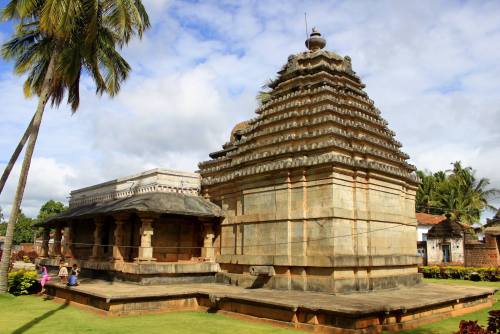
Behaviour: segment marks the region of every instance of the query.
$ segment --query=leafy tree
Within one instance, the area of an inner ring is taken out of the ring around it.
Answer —
[[[433,173],[418,171],[417,174],[421,179],[421,183],[417,192],[416,201],[416,211],[436,214],[451,213],[451,220],[456,220],[466,224],[471,225],[479,221],[481,213],[485,210],[496,210],[490,203],[493,198],[500,194],[500,190],[489,187],[490,181],[486,178],[476,179],[475,172],[471,167],[463,167],[461,162],[454,162],[451,170]]]
[[[421,182],[417,191],[416,198],[416,212],[423,212],[433,214],[443,214],[443,207],[434,207],[434,200],[437,192],[441,185],[442,184],[447,182],[447,174],[443,171],[439,171],[434,173],[427,171],[417,171],[417,176],[420,178]]]
[[[23,211],[20,211],[17,222],[15,226],[13,238],[13,243],[18,244],[28,242],[32,242],[34,237],[36,233],[32,226],[35,222],[35,220],[24,215]],[[4,224],[0,224],[0,235],[5,237],[7,224],[3,223]]]
[[[15,226],[13,238],[13,244],[28,243],[33,242],[34,236],[35,238],[36,232],[34,228],[33,229],[33,224],[37,221],[24,215],[21,210],[19,214],[17,222]]]
[[[67,210],[67,206],[66,208],[63,203],[62,203],[58,201],[50,200],[41,206],[43,207],[41,207],[37,217],[37,221],[41,222],[47,219],[48,218],[63,212]]]
[[[17,26],[11,39],[3,45],[2,54],[4,58],[15,60],[15,71],[19,74],[27,74],[24,89],[26,96],[37,95],[39,99],[27,145],[12,210],[7,227],[5,244],[0,265],[0,293],[7,291],[7,273],[15,224],[18,217],[33,153],[46,104],[51,101],[52,105],[60,105],[65,95],[73,111],[77,110],[79,103],[79,84],[82,73],[87,73],[96,82],[96,93],[101,94],[106,93],[112,96],[118,93],[121,84],[130,72],[130,67],[117,50],[129,42],[132,37],[136,35],[140,37],[149,26],[149,19],[141,0],[38,0],[34,1],[10,0],[0,15],[5,20],[15,21]]]

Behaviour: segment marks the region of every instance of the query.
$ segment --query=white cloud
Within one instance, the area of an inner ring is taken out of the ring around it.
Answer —
[[[116,99],[94,97],[94,85],[85,77],[82,83],[82,104],[75,117],[64,107],[59,110],[47,110],[35,155],[47,169],[45,173],[32,171],[25,204],[34,208],[51,197],[64,198],[68,190],[154,167],[162,167],[195,170],[198,161],[207,159],[210,151],[217,150],[227,139],[232,127],[236,122],[253,117],[256,93],[263,82],[275,75],[290,54],[304,50],[304,11],[308,13],[309,26],[318,26],[328,42],[327,48],[353,58],[353,66],[367,86],[366,91],[375,102],[418,168],[435,170],[448,168],[451,161],[460,160],[476,169],[480,177],[489,177],[496,187],[500,187],[500,136],[498,129],[500,118],[500,20],[500,4],[496,2],[440,2],[430,1],[410,2],[388,1],[324,2],[300,1],[244,2],[174,2],[163,0],[147,1],[153,27],[141,41],[135,40],[123,51],[134,70]],[[33,112],[35,101],[22,99],[21,79],[13,77],[9,72],[0,72],[0,99],[6,103],[0,110],[0,164],[6,161]],[[13,191],[11,187],[0,197],[0,205],[7,206]]]
[[[24,213],[32,217],[36,216],[43,202],[50,199],[66,202],[71,186],[78,175],[73,167],[63,164],[57,163],[54,159],[48,158],[33,158],[23,200],[22,208]],[[19,177],[20,162],[13,171],[0,198],[0,205],[4,210],[5,215],[8,216]],[[5,166],[1,165],[2,172]]]

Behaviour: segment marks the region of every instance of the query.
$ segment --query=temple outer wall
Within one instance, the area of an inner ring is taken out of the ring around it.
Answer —
[[[361,291],[415,284],[421,279],[417,272],[418,258],[416,254],[416,223],[414,207],[415,187],[394,179],[371,173],[359,172],[329,166],[270,175],[261,175],[251,180],[246,178],[244,187],[236,182],[226,186],[211,187],[205,191],[213,202],[221,205],[226,215],[221,227],[220,254],[217,259],[222,271],[218,276],[219,281],[250,287],[265,287],[279,289],[306,290],[330,292]],[[274,272],[272,276],[254,276],[250,274],[251,266],[273,266]]]

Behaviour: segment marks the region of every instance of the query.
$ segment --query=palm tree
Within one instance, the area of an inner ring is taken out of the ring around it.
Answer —
[[[474,170],[470,167],[462,167],[461,162],[455,162],[452,169],[445,172],[441,171],[435,173],[431,173],[419,171],[417,173],[421,181],[420,185],[417,191],[416,202],[416,211],[437,214],[451,213],[451,220],[462,221],[460,222],[471,225],[479,221],[481,213],[485,210],[497,210],[490,204],[492,199],[500,193],[499,189],[489,188],[490,181],[486,178],[476,179]]]
[[[457,220],[467,225],[471,225],[479,221],[481,214],[484,210],[497,210],[490,203],[492,199],[500,193],[499,189],[489,188],[490,181],[486,178],[476,179],[475,172],[471,167],[463,167],[460,161],[452,164],[453,168],[447,171],[448,175],[446,182],[441,182],[435,193],[431,202],[433,206],[442,208],[447,212],[451,213],[451,220]]]
[[[417,190],[415,207],[417,212],[421,212],[430,213],[431,208],[429,203],[432,199],[432,193],[435,187],[435,179],[431,173],[427,173],[423,171],[418,170],[417,175],[421,182]]]
[[[272,91],[271,85],[273,84],[274,80],[272,79],[267,79],[261,87],[261,88],[257,94],[256,99],[260,107],[261,106],[263,105],[271,99],[272,95],[271,93]]]
[[[440,187],[441,184],[447,182],[447,175],[441,171],[434,173],[418,170],[417,175],[421,182],[417,190],[416,197],[416,204],[415,202],[417,212],[423,212],[431,214],[443,214],[443,210],[440,208],[434,206],[433,203],[435,199],[436,193]]]
[[[7,291],[7,273],[11,250],[14,227],[18,217],[33,153],[46,104],[50,101],[53,105],[58,106],[66,95],[73,112],[77,110],[79,103],[79,85],[82,72],[87,72],[96,84],[96,94],[108,93],[111,97],[118,93],[121,84],[127,77],[130,67],[117,50],[128,43],[133,36],[142,37],[143,32],[149,27],[149,19],[141,0],[11,0],[2,11],[1,15],[4,20],[12,20],[18,23],[14,36],[2,46],[2,54],[5,59],[15,59],[15,71],[19,74],[28,74],[24,87],[25,96],[37,95],[39,98],[31,129],[14,201],[7,228],[5,243],[0,265],[0,293]]]
[[[9,176],[15,164],[29,137],[31,130],[31,129],[33,122],[33,117],[27,128],[10,159],[0,179],[0,194],[1,194]]]

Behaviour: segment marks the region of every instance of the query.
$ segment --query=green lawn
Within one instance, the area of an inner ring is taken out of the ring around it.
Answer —
[[[0,295],[0,333],[20,334],[25,333],[70,333],[74,334],[83,333],[115,334],[139,333],[149,334],[160,333],[164,334],[177,333],[215,333],[219,334],[230,333],[244,334],[265,333],[299,333],[294,330],[275,327],[268,325],[233,319],[222,315],[198,312],[180,312],[116,318],[104,317],[72,306],[68,306],[47,300],[42,297],[30,296],[14,297],[10,295]],[[442,334],[449,334],[457,330],[461,318],[479,320],[483,325],[487,321],[487,310],[469,314],[463,317],[451,318],[410,331],[400,332],[408,334]],[[426,280],[426,282],[449,284],[461,284],[500,287],[500,283],[463,281],[457,280]],[[500,310],[500,293],[496,294],[497,302],[493,307]]]
[[[114,334],[118,333],[123,334],[174,334],[207,333],[222,334],[227,333],[238,334],[273,333],[279,334],[296,333],[298,331],[275,327],[269,325],[238,320],[216,314],[197,312],[181,312],[124,317],[104,317],[72,306],[68,306],[49,300],[45,301],[43,297],[27,296],[16,297],[0,294],[0,333],[23,334],[35,333],[40,334],[67,333],[76,334],[85,333]]]
[[[495,294],[496,302],[492,308],[468,314],[458,317],[450,318],[411,330],[399,332],[399,333],[404,334],[450,334],[458,331],[458,326],[461,320],[477,320],[481,325],[486,325],[488,316],[488,311],[494,309],[500,309],[500,291]],[[428,283],[451,284],[469,285],[491,287],[496,287],[500,289],[500,282],[475,282],[462,280],[442,279],[424,279],[424,281]]]

